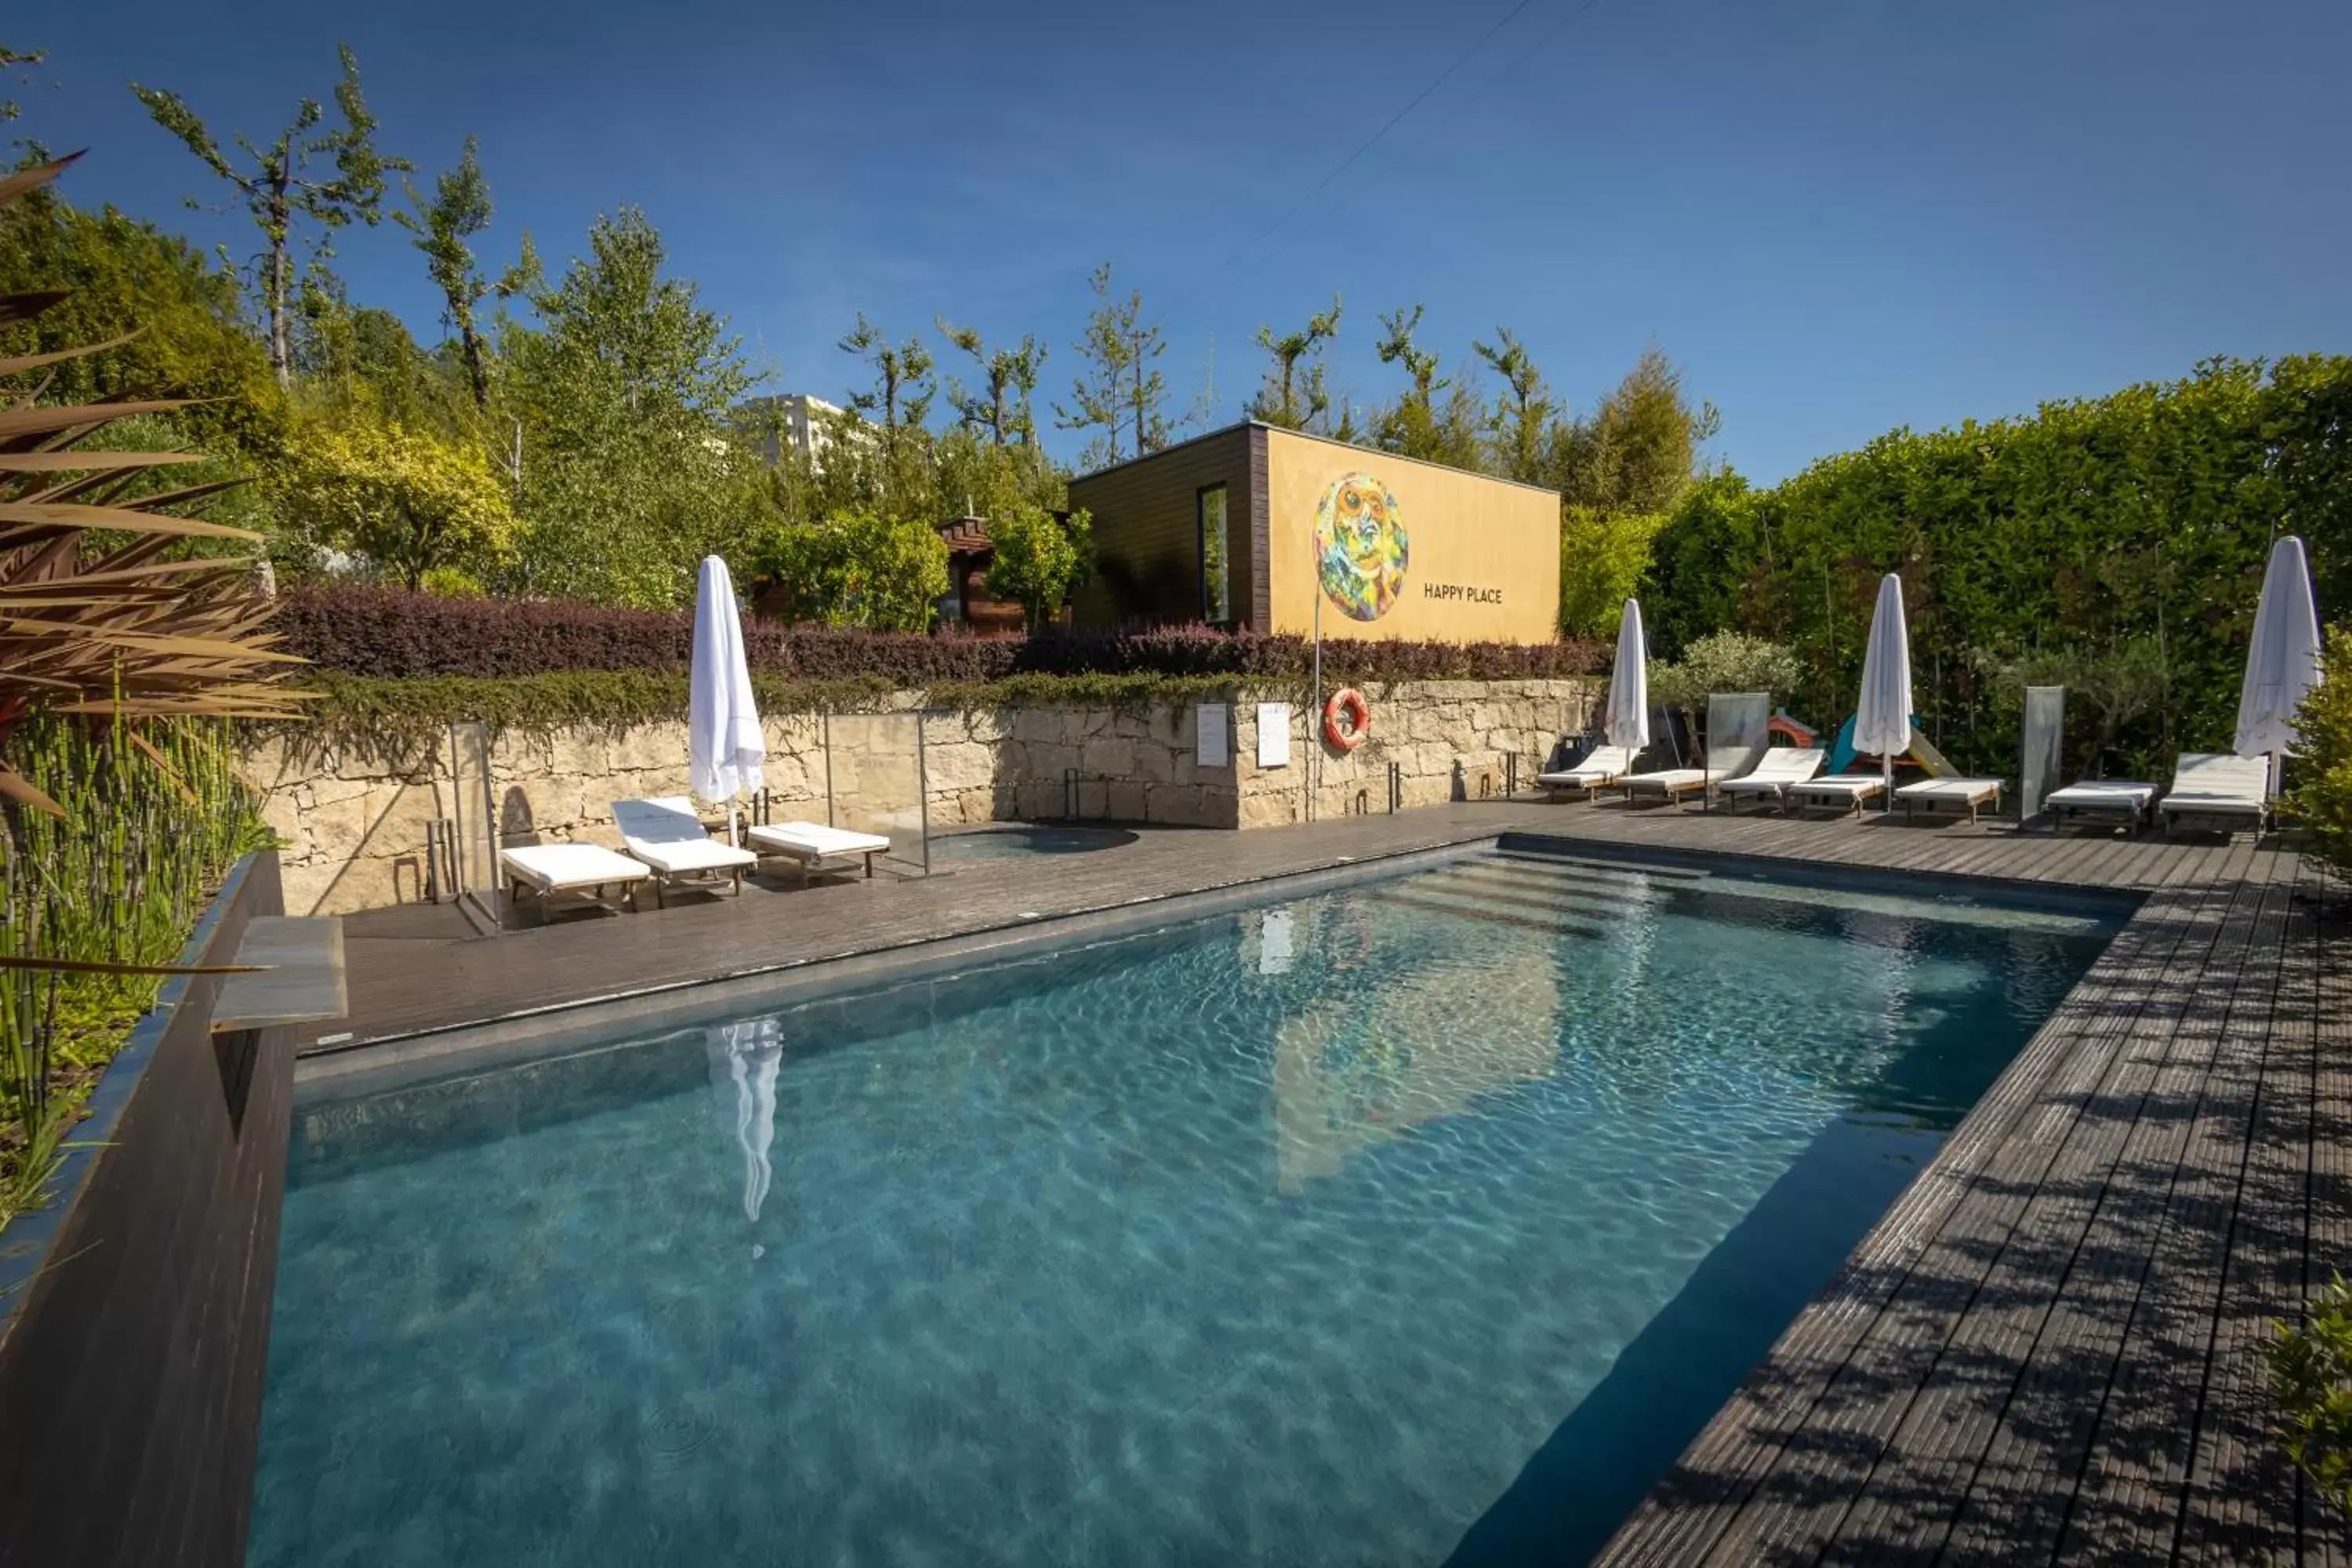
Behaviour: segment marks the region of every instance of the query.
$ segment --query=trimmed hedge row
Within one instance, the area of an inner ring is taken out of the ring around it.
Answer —
[[[360,584],[295,588],[282,595],[277,624],[286,649],[325,669],[376,678],[508,678],[580,670],[682,671],[691,659],[691,615],[614,608],[567,601],[453,598]],[[1311,645],[1301,637],[1232,634],[1194,627],[1104,635],[932,636],[799,626],[751,617],[743,625],[752,669],[808,682],[860,681],[907,689],[995,682],[1021,676],[1144,675],[1276,679],[1305,676],[1313,661]],[[1592,642],[1524,645],[1351,640],[1323,645],[1327,679],[1351,681],[1538,679],[1591,673],[1606,666],[1607,648]]]

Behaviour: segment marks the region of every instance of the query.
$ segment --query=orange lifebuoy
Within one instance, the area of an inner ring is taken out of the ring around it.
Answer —
[[[1335,691],[1326,703],[1323,712],[1323,733],[1328,745],[1343,753],[1351,752],[1361,744],[1369,734],[1369,709],[1365,698],[1356,689],[1347,688]],[[1340,721],[1343,713],[1349,720],[1344,729]]]

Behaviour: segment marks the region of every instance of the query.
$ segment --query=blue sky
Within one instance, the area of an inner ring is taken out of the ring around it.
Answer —
[[[860,308],[897,336],[949,320],[1051,341],[1048,384],[1066,397],[1090,268],[1107,258],[1165,325],[1180,400],[1213,380],[1215,423],[1234,417],[1263,362],[1250,337],[1346,297],[1333,384],[1362,403],[1391,395],[1400,378],[1371,353],[1380,310],[1423,300],[1427,340],[1457,364],[1500,321],[1517,330],[1564,396],[1588,405],[1654,340],[1724,416],[1713,456],[1766,481],[1901,424],[1923,428],[2185,373],[2200,356],[2351,350],[2352,99],[2339,90],[2352,9],[2336,0],[1992,0],[1966,7],[1874,0],[1585,0],[1259,4],[780,5],[428,3],[344,8],[268,0],[93,0],[8,23],[10,46],[47,47],[56,90],[27,93],[21,132],[91,151],[68,191],[248,248],[250,232],[179,204],[218,195],[208,173],[143,118],[126,81],[174,88],[220,130],[272,131],[299,95],[331,88],[338,37],[357,47],[387,148],[437,169],[476,132],[499,207],[486,257],[500,266],[526,226],[552,263],[577,252],[596,213],[637,203],[777,387],[839,398],[854,367],[833,345]],[[389,225],[339,246],[356,296],[400,310],[427,342],[438,337],[437,303],[404,235]],[[1297,204],[1371,134],[1506,16],[1507,23],[1319,195]]]

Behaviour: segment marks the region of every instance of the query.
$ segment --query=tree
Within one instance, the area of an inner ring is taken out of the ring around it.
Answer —
[[[1559,468],[1552,477],[1569,503],[1617,511],[1655,515],[1670,510],[1695,477],[1699,446],[1715,435],[1720,420],[1711,404],[1693,409],[1683,392],[1680,371],[1653,344],[1590,418],[1569,423],[1554,443]]]
[[[1032,632],[1049,622],[1060,610],[1070,592],[1087,582],[1094,563],[1089,514],[1084,508],[1072,511],[1065,521],[1040,507],[1020,506],[991,519],[989,531],[992,560],[987,574],[988,592],[996,599],[1021,604]]]
[[[342,73],[333,93],[343,123],[340,129],[320,131],[323,110],[316,99],[301,99],[292,120],[266,148],[257,147],[240,132],[235,141],[250,166],[241,168],[231,162],[204,121],[174,93],[132,84],[132,90],[152,117],[235,190],[265,238],[260,289],[265,305],[270,364],[281,388],[289,384],[294,366],[289,311],[295,287],[291,252],[297,224],[306,220],[319,226],[322,237],[357,219],[372,226],[380,220],[386,174],[410,168],[404,160],[383,157],[374,147],[375,121],[365,107],[355,54],[346,44],[338,47]],[[314,161],[331,158],[335,173],[329,178],[312,174]]]
[[[412,244],[425,257],[428,273],[444,296],[444,323],[457,333],[468,386],[478,410],[488,409],[489,389],[485,344],[474,310],[493,286],[479,271],[470,240],[488,227],[492,213],[491,196],[478,163],[478,137],[467,135],[458,164],[437,176],[432,199],[426,202],[412,182],[404,182],[413,211],[395,213],[394,217],[415,237]]]
[[[924,426],[937,390],[930,380],[935,363],[929,350],[914,336],[895,346],[861,311],[852,331],[840,341],[840,349],[865,359],[872,367],[875,379],[870,390],[853,390],[849,395],[850,405],[864,415],[878,415],[885,434],[894,435],[905,427]]]
[[[236,277],[186,242],[110,208],[95,212],[77,208],[47,188],[35,188],[0,216],[0,292],[64,292],[66,296],[35,317],[0,327],[0,353],[53,354],[87,342],[115,342],[107,354],[70,358],[47,367],[48,394],[64,401],[187,399],[189,404],[164,417],[192,442],[227,451],[268,451],[278,439],[284,413],[264,351],[249,331]]]
[[[821,521],[781,525],[769,532],[757,553],[753,580],[781,589],[791,618],[878,630],[921,631],[928,627],[936,602],[949,591],[949,549],[937,531],[924,521],[863,510],[840,512]]]
[[[31,73],[25,68],[37,68],[46,62],[46,50],[19,51],[0,44],[0,77],[28,78]],[[0,99],[0,123],[6,123],[18,118],[21,111],[19,104],[14,99]]]
[[[1102,431],[1087,447],[1079,462],[1089,468],[1118,462],[1128,456],[1121,438],[1131,434],[1135,457],[1164,447],[1173,428],[1165,415],[1167,390],[1164,374],[1152,366],[1165,348],[1160,327],[1142,321],[1143,303],[1139,291],[1131,291],[1123,302],[1111,297],[1111,265],[1107,261],[1090,276],[1089,286],[1097,301],[1076,348],[1087,369],[1073,381],[1071,407],[1055,405],[1058,428]]]
[[[1482,414],[1476,395],[1469,386],[1438,375],[1439,355],[1421,348],[1414,338],[1425,308],[1416,303],[1408,314],[1402,308],[1381,317],[1384,335],[1375,349],[1382,363],[1402,363],[1412,384],[1393,404],[1377,409],[1371,418],[1371,435],[1379,446],[1401,455],[1472,470],[1482,467],[1484,456],[1480,433]],[[1441,404],[1438,393],[1448,394]]]
[[[1500,470],[1507,477],[1529,483],[1543,482],[1548,442],[1556,405],[1540,372],[1525,347],[1509,329],[1498,327],[1496,345],[1474,341],[1473,351],[1502,378],[1505,386],[1486,421]]]
[[[959,382],[950,381],[948,396],[965,428],[985,432],[995,446],[1034,442],[1035,435],[1031,402],[1047,351],[1030,336],[1024,336],[1018,349],[988,350],[976,329],[956,328],[940,318],[935,322],[944,338],[977,363],[983,378],[980,393],[969,395]]]
[[[519,508],[526,523],[511,587],[657,607],[682,604],[691,594],[695,563],[713,552],[743,567],[752,535],[743,512],[751,496],[750,468],[730,439],[732,409],[755,383],[723,318],[701,306],[692,282],[662,275],[667,256],[660,237],[640,210],[625,207],[591,228],[589,257],[573,259],[557,282],[531,287],[525,296],[539,328],[509,321],[499,338],[498,380],[524,432]]]
[[[516,522],[504,488],[478,446],[395,424],[361,419],[344,423],[318,422],[299,432],[284,483],[292,508],[315,523],[319,542],[359,553],[383,565],[412,591],[421,586],[428,574],[453,568],[477,579],[513,555]]]
[[[1328,411],[1330,402],[1320,356],[1323,347],[1335,338],[1342,310],[1341,298],[1336,294],[1330,310],[1311,316],[1303,330],[1276,337],[1269,325],[1261,324],[1255,341],[1274,358],[1264,383],[1246,410],[1252,419],[1287,429],[1307,430]],[[1303,376],[1298,372],[1302,362],[1307,366]]]
[[[1560,533],[1560,589],[1559,627],[1563,637],[1604,640],[1616,635],[1625,598],[1634,595],[1651,560],[1651,541],[1666,521],[1664,515],[1608,511],[1572,504],[1563,506]]]
[[[297,302],[294,361],[302,379],[296,388],[294,406],[323,406],[452,434],[471,427],[473,409],[463,384],[462,368],[448,364],[417,345],[402,319],[385,309],[351,304],[343,281],[320,262],[310,268]]]

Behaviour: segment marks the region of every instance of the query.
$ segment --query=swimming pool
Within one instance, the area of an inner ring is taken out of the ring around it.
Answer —
[[[1604,1540],[2092,961],[2123,911],[1501,851],[978,970],[298,1109],[250,1557],[253,1563],[1576,1562]]]

